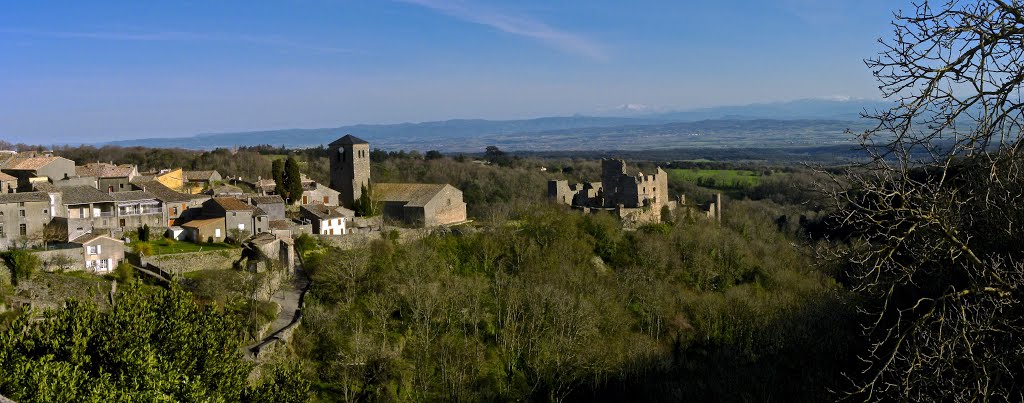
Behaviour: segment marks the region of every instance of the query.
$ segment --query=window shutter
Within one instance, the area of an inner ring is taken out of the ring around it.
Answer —
[[[102,253],[101,250],[101,245],[97,245],[96,248],[96,254],[100,254]]]

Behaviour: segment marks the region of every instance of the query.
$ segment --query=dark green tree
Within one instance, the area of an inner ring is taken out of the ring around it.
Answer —
[[[287,193],[284,181],[284,171],[285,161],[282,159],[275,159],[272,163],[272,178],[275,182],[275,187],[274,191],[277,195],[281,195],[283,197]]]
[[[288,157],[285,166],[284,179],[285,187],[289,201],[293,204],[300,200],[303,190],[301,180],[301,172],[297,161],[292,157]]]
[[[248,386],[246,379],[253,365],[241,357],[237,323],[228,316],[212,308],[197,306],[188,293],[178,288],[143,290],[137,286],[124,287],[110,310],[102,311],[93,304],[69,300],[64,308],[46,313],[46,321],[29,321],[28,314],[19,318],[0,334],[0,393],[19,402],[80,401],[238,401],[244,397],[256,401],[266,401],[261,394],[273,392],[271,399],[305,400],[303,382],[291,375],[273,376],[268,382],[284,379],[298,387],[297,394],[284,394],[265,384],[254,388]]]

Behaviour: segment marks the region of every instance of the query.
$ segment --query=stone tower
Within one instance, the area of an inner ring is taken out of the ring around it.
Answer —
[[[353,208],[355,202],[360,198],[362,189],[369,186],[370,170],[370,157],[369,142],[351,135],[346,135],[329,144],[330,182],[330,188],[340,192],[340,204],[348,208]]]

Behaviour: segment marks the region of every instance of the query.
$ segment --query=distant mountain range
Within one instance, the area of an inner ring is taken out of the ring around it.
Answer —
[[[512,120],[459,119],[417,123],[383,124],[362,124],[332,128],[294,129],[204,134],[189,137],[124,140],[102,143],[107,145],[192,148],[199,149],[265,144],[293,147],[313,147],[327,144],[345,134],[352,134],[370,142],[373,147],[388,150],[439,150],[449,152],[480,152],[489,144],[510,150],[541,151],[546,150],[655,149],[671,147],[734,147],[747,146],[782,147],[817,146],[828,144],[840,144],[848,140],[845,130],[862,130],[869,124],[859,118],[861,111],[886,108],[881,101],[853,100],[804,99],[796,101],[706,108],[683,111],[654,113],[626,116],[573,116]]]

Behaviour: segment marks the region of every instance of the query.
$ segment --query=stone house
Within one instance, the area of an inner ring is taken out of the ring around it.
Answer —
[[[0,251],[6,250],[13,245],[25,242],[31,244],[41,240],[41,236],[46,226],[51,220],[53,212],[51,206],[49,194],[45,192],[25,192],[21,193],[8,193],[0,194]]]
[[[8,174],[0,172],[0,193],[14,193],[17,189],[17,178]]]
[[[183,192],[185,189],[185,180],[184,171],[180,168],[176,168],[174,169],[169,169],[163,170],[153,175],[152,180],[156,181],[170,189],[177,192]]]
[[[268,231],[270,219],[266,212],[259,208],[248,204],[236,198],[230,197],[214,197],[203,204],[202,210],[204,218],[223,218],[225,228],[229,235],[236,230],[242,233],[238,235],[243,239],[251,235]]]
[[[83,235],[104,230],[110,230],[117,227],[116,218],[117,205],[113,197],[109,194],[90,186],[68,186],[66,187],[58,187],[61,195],[61,211],[58,215],[67,218],[68,239],[75,239]]]
[[[167,227],[179,224],[191,218],[188,212],[191,209],[198,209],[201,205],[201,201],[207,200],[209,197],[201,197],[197,203],[196,195],[192,195],[181,193],[172,189],[157,180],[143,182],[136,182],[134,186],[153,195],[155,199],[163,203],[164,207],[162,221]],[[198,216],[198,212],[194,215]]]
[[[408,225],[426,227],[459,223],[467,221],[466,208],[462,192],[453,186],[445,184],[385,183],[378,183],[373,185],[371,192],[371,199],[382,204],[382,214],[389,219],[403,222]]]
[[[354,211],[342,207],[319,204],[304,205],[300,207],[300,217],[311,224],[313,233],[323,235],[344,235],[348,233],[347,228],[347,224],[355,215]]]
[[[95,178],[97,188],[108,193],[117,192],[128,191],[132,190],[131,182],[138,174],[136,165],[115,165],[111,163],[106,163],[98,162],[96,163],[91,163],[76,167],[76,176],[81,177],[90,177]]]
[[[74,161],[62,157],[46,156],[24,156],[18,155],[5,161],[0,167],[0,171],[16,178],[17,178],[18,188],[22,190],[31,189],[33,181],[53,181],[76,176],[76,173]]]
[[[124,260],[125,252],[124,242],[114,238],[97,234],[85,234],[73,240],[73,244],[79,245],[79,250],[83,256],[85,270],[100,273],[106,273],[112,271],[120,262]]]
[[[147,225],[152,228],[166,228],[164,204],[156,196],[149,192],[138,190],[109,193],[111,197],[115,202],[117,207],[116,214],[116,226],[123,231],[139,228]]]
[[[196,194],[208,189],[213,183],[222,181],[222,176],[217,171],[214,170],[210,171],[184,171],[185,189],[186,193]]]
[[[180,226],[185,230],[186,234],[185,238],[193,242],[199,243],[211,241],[214,242],[223,242],[226,236],[225,221],[223,218],[210,218],[206,219],[198,219],[190,221]]]
[[[338,191],[311,181],[308,183],[303,183],[303,192],[300,201],[300,205],[322,204],[328,206],[338,206],[340,193]]]

